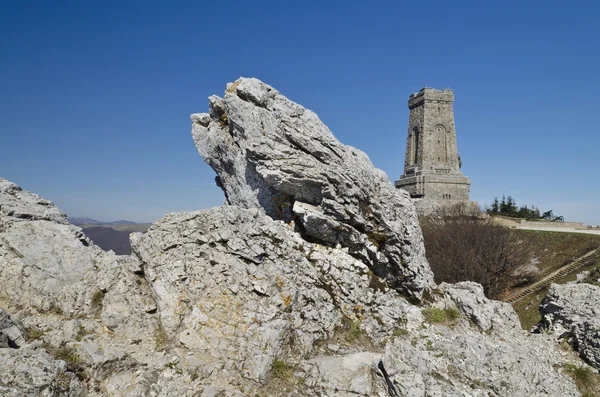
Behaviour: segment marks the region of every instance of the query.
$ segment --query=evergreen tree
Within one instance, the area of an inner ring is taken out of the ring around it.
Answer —
[[[499,214],[500,210],[500,205],[499,201],[497,197],[494,197],[494,199],[491,204],[487,211],[488,214]]]
[[[495,196],[489,207],[486,208],[486,212],[491,215],[500,215],[531,220],[543,220],[564,221],[563,217],[554,215],[552,210],[540,214],[540,209],[533,205],[529,207],[526,205],[519,207],[511,196],[507,197],[503,195],[500,201]]]
[[[505,215],[507,214],[507,205],[506,198],[503,194],[499,209],[500,214]]]

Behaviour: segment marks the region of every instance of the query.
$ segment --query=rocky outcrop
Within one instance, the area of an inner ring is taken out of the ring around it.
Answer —
[[[483,331],[502,331],[507,334],[514,333],[520,333],[521,329],[518,317],[510,304],[502,302],[489,300],[485,297],[482,285],[472,282],[461,282],[456,284],[451,284],[443,283],[439,286],[439,290],[445,292],[445,299],[440,301],[444,307],[454,306],[461,312],[475,325]]]
[[[261,208],[273,219],[295,223],[295,229],[308,240],[334,247],[346,247],[349,253],[369,266],[374,273],[413,296],[419,297],[422,291],[432,285],[432,274],[425,259],[422,238],[413,204],[405,191],[394,188],[383,171],[376,169],[364,152],[341,144],[313,112],[291,101],[269,86],[256,79],[241,78],[228,86],[224,98],[213,96],[209,98],[210,112],[192,115],[194,143],[205,160],[218,174],[217,183],[224,190],[227,203],[245,208]]]
[[[12,182],[0,178],[0,219],[5,220],[8,218],[15,220],[45,220],[63,224],[67,224],[67,217],[55,207],[51,201],[44,199],[38,195],[24,190]]]
[[[560,338],[566,339],[579,353],[582,358],[595,367],[600,369],[600,287],[589,284],[582,283],[578,284],[552,284],[546,297],[539,306],[542,317],[541,327],[551,331]]]
[[[4,310],[0,309],[0,348],[18,348],[25,344],[25,331],[23,325],[18,321],[14,319],[7,313]]]
[[[209,210],[187,213],[170,214],[155,223],[145,235],[138,234],[132,238],[132,247],[143,263],[144,271],[155,294],[161,322],[167,337],[198,355],[196,366],[204,375],[223,367],[256,381],[267,380],[274,360],[285,355],[290,347],[306,355],[312,350],[314,342],[332,337],[335,329],[345,321],[364,322],[363,326],[375,338],[386,336],[396,323],[405,317],[410,305],[394,291],[383,285],[369,285],[375,277],[365,265],[345,252],[305,241],[284,222],[271,219],[256,209],[243,209],[232,205]]]
[[[137,258],[117,256],[110,252],[105,252],[93,244],[78,227],[68,224],[65,216],[51,202],[31,193],[24,191],[11,182],[0,178],[0,277],[0,297],[20,305],[46,312],[64,313],[70,316],[101,314],[109,328],[129,328],[130,332],[137,335],[140,327],[153,329],[152,320],[143,315],[155,309],[154,303],[141,272]]]
[[[89,306],[90,297],[87,293],[89,288],[84,287],[86,276],[95,269],[105,256],[101,252],[90,247],[91,243],[83,234],[80,229],[68,224],[65,216],[49,202],[34,194],[22,190],[12,183],[5,180],[0,180],[0,256],[3,265],[0,269],[0,296],[22,305],[48,311],[53,308],[70,314],[84,313]]]
[[[0,389],[8,395],[85,395],[87,388],[79,382],[69,359],[77,361],[75,367],[84,369],[91,379],[105,379],[113,363],[96,362],[99,355],[89,354],[94,344],[79,342],[84,336],[111,333],[130,341],[153,337],[157,328],[156,306],[137,259],[133,257],[120,257],[111,252],[104,252],[83,235],[80,228],[68,224],[64,215],[49,201],[21,189],[13,183],[0,178],[0,304],[17,312],[16,317],[0,310],[0,366],[13,375],[12,379],[7,372],[0,375],[4,382],[0,384]],[[97,345],[100,351],[112,351],[113,341],[105,341]],[[130,356],[128,350],[120,347],[117,356]],[[129,368],[138,366],[136,360],[129,358]],[[33,331],[25,332],[25,326]]]
[[[14,396],[219,396],[242,397],[267,396],[510,396],[533,395],[578,396],[575,384],[559,370],[567,359],[549,335],[525,335],[509,305],[485,299],[481,286],[474,283],[434,286],[422,250],[421,237],[412,207],[404,194],[393,190],[383,174],[372,167],[365,155],[336,141],[317,117],[256,80],[244,79],[229,88],[224,100],[212,97],[211,115],[195,115],[195,140],[208,154],[231,205],[200,211],[169,214],[153,224],[146,234],[131,235],[133,256],[118,256],[98,249],[49,202],[0,179],[0,319],[0,394]],[[252,136],[262,122],[265,139]],[[272,156],[281,150],[281,159]]]
[[[8,349],[0,348],[0,395],[21,397],[30,396],[65,397],[77,397],[86,395],[86,389],[73,372],[68,371],[66,362],[54,359],[42,350],[24,349]]]

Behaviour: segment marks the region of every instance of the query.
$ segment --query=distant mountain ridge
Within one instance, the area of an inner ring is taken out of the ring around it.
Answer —
[[[87,217],[68,217],[68,220],[71,224],[79,226],[86,225],[103,225],[107,226],[118,225],[134,225],[139,224],[131,221],[121,220],[109,222],[103,222]]]

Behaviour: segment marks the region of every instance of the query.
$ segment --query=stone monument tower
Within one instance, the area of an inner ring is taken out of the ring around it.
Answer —
[[[459,201],[469,201],[469,194],[471,181],[460,172],[461,161],[457,149],[453,109],[454,94],[450,89],[438,90],[431,88],[422,88],[419,93],[415,93],[410,96],[408,103],[410,111],[404,173],[395,184],[396,188],[401,188],[408,191],[413,198],[423,198],[435,201],[451,203]]]

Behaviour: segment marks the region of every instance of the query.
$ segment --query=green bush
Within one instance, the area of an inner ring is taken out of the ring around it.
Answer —
[[[446,324],[450,325],[455,323],[458,319],[460,317],[460,313],[456,309],[452,308],[448,308],[442,309],[434,307],[422,309],[422,313],[426,322],[433,323],[437,323]]]
[[[26,330],[26,334],[28,339],[31,340],[36,340],[41,338],[45,333],[45,332],[37,328],[33,327],[27,327]]]
[[[100,290],[96,290],[92,295],[91,299],[91,303],[92,307],[99,311],[101,310],[103,305],[104,293]]]
[[[360,322],[358,321],[350,321],[348,330],[346,334],[346,340],[350,343],[352,343],[356,341],[361,337],[364,332],[360,327]]]
[[[277,359],[273,361],[271,372],[273,377],[280,379],[284,381],[288,381],[292,378],[294,371],[294,367],[281,360]]]

